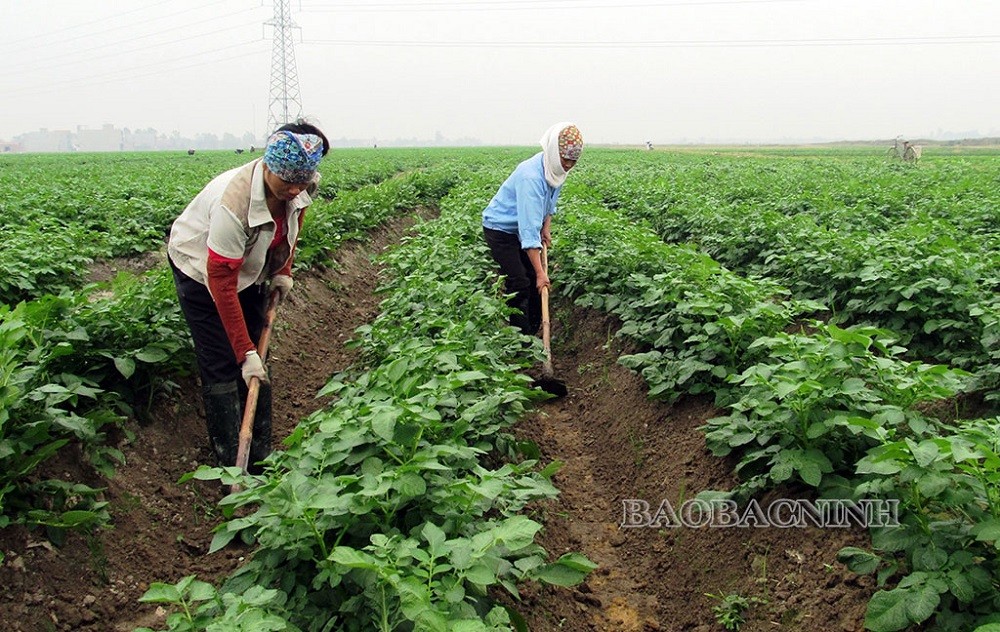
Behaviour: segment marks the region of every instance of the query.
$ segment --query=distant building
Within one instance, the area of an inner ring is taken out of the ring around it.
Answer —
[[[75,143],[77,151],[88,152],[119,151],[124,150],[124,141],[122,131],[111,124],[105,124],[99,129],[86,129],[78,126],[75,138]]]
[[[99,128],[77,127],[76,131],[41,129],[16,136],[12,142],[0,141],[0,153],[11,152],[98,152],[137,151],[203,149],[217,149],[233,150],[262,145],[262,141],[247,131],[241,138],[226,132],[221,139],[214,134],[200,134],[194,139],[183,137],[176,129],[168,135],[159,133],[153,128],[140,129],[118,128],[112,124],[105,124]]]
[[[28,132],[17,137],[24,152],[68,152],[74,150],[72,133],[68,130],[55,130],[53,131],[43,128],[35,132]]]
[[[145,129],[129,130],[127,127],[123,132],[123,142],[125,150],[148,151],[158,149],[158,134],[156,130],[151,128]]]

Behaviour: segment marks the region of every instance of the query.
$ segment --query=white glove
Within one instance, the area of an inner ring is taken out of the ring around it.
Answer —
[[[293,280],[291,276],[285,275],[277,275],[271,278],[270,283],[271,291],[277,294],[276,299],[279,303],[285,298],[286,298],[293,288]]]
[[[257,377],[262,383],[268,381],[265,367],[257,351],[255,350],[247,353],[241,368],[243,378],[249,387],[252,378]]]

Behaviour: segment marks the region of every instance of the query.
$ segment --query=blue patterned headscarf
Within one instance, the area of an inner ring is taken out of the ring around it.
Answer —
[[[286,182],[295,183],[303,183],[311,181],[321,159],[323,155],[323,142],[319,136],[311,134],[296,134],[289,131],[280,131],[273,134],[269,139],[264,154],[263,160],[269,170]]]

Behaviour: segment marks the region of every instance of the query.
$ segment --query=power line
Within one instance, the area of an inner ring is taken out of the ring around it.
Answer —
[[[59,40],[59,44],[63,44],[81,39],[103,35],[124,28],[131,29],[138,25],[161,20],[180,15],[190,14],[190,10],[185,10],[165,15],[153,17],[124,25],[112,27],[104,30],[89,33],[66,39]],[[207,8],[229,0],[217,0],[214,2],[203,5],[198,8]],[[106,20],[98,20],[98,22],[106,22]],[[119,15],[135,12],[131,11]],[[76,26],[67,28],[78,28]],[[42,36],[32,36],[36,38]]]
[[[895,37],[850,38],[772,39],[750,40],[670,40],[648,41],[588,41],[558,42],[520,41],[413,41],[391,40],[305,40],[303,44],[372,47],[503,48],[588,48],[592,49],[625,48],[719,48],[767,47],[830,46],[893,46],[974,44],[979,45],[1000,43],[1000,35],[972,35],[966,36]]]
[[[48,65],[44,70],[49,70],[81,63],[88,63],[110,57],[119,57],[123,55],[148,51],[165,46],[169,46],[239,28],[241,29],[258,23],[256,21],[228,26],[211,31],[174,39],[164,42],[127,49],[117,49],[111,52],[85,58],[78,58],[79,54],[101,49],[162,34],[179,29],[188,29],[192,26],[216,20],[210,19],[189,25],[168,29],[155,33],[101,45],[80,51],[76,51],[33,61],[32,73],[36,74],[40,69],[37,65],[50,60],[66,59],[58,63]],[[4,77],[24,73],[25,69],[21,67],[11,67],[4,71],[0,71],[0,77]],[[72,55],[72,59],[65,58]]]
[[[46,33],[31,35],[27,37],[16,40],[8,40],[0,44],[0,47],[12,46],[17,47],[26,42],[41,38],[50,40],[56,35],[79,28],[99,23],[104,23],[111,19],[145,11],[151,8],[165,4],[172,4],[175,0],[163,0],[147,7],[142,7],[100,18],[86,22],[76,24]]]
[[[199,58],[239,47],[258,44],[261,40],[254,40],[225,46],[167,60],[122,69],[104,73],[99,73],[63,82],[49,82],[39,88],[25,88],[5,91],[5,96],[12,97],[83,87],[87,87],[109,83],[126,79],[130,81],[137,78],[208,65],[260,53],[260,50],[249,51],[235,56],[224,58],[211,57],[211,59],[184,66],[173,66],[177,61],[186,59]],[[142,74],[136,74],[137,70],[161,66],[165,64],[170,64],[168,68]]]
[[[311,7],[307,4],[301,9],[307,13],[339,13],[343,12],[360,13],[391,12],[514,11],[539,10],[649,8],[696,7],[701,6],[778,4],[814,2],[818,0],[683,0],[675,2],[657,2],[606,4],[580,4],[581,0],[510,0],[503,2],[496,0],[489,0],[485,2],[432,2],[415,4],[409,3],[369,3],[362,5],[350,5],[338,7],[321,6]]]

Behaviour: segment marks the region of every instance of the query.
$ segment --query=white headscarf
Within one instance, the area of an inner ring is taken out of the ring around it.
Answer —
[[[569,122],[560,122],[550,127],[539,140],[543,150],[543,162],[545,179],[549,185],[555,188],[561,186],[565,181],[567,173],[562,166],[559,153],[559,135],[562,130],[575,124]]]

